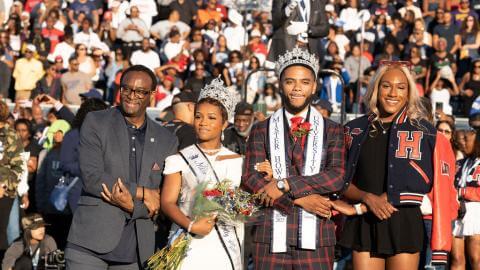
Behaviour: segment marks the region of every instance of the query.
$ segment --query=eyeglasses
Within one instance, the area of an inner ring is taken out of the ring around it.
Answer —
[[[413,67],[413,64],[409,61],[399,61],[385,60],[381,60],[379,64],[379,67],[385,66],[390,67],[405,67],[409,69],[411,71]]]
[[[129,95],[133,92],[135,97],[139,99],[143,99],[144,98],[152,92],[153,91],[150,91],[142,89],[133,89],[128,86],[124,85],[123,84],[120,88],[121,94],[125,96],[131,96]]]
[[[451,130],[447,129],[442,129],[438,128],[437,130],[442,133],[448,135],[449,135],[453,132]]]

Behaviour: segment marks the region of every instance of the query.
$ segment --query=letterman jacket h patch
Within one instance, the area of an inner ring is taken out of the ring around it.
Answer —
[[[410,205],[421,205],[423,196],[431,192],[432,198],[432,212],[433,220],[431,245],[432,251],[432,264],[446,264],[451,245],[451,237],[452,233],[451,222],[451,203],[452,197],[450,192],[455,173],[455,156],[448,140],[441,134],[428,122],[423,120],[410,122],[407,118],[406,109],[396,117],[390,129],[387,168],[387,196],[389,201],[393,206]],[[368,131],[375,116],[371,115],[358,118],[346,124],[345,129],[346,146],[348,150],[345,190],[351,182],[355,182],[355,174],[361,147],[368,135]]]

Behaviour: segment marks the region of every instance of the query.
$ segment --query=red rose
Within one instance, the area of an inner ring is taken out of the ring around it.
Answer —
[[[221,191],[217,189],[212,189],[214,190],[207,190],[203,191],[203,196],[206,197],[215,197],[220,196],[222,195]]]
[[[301,124],[303,120],[303,118],[301,117],[292,117],[290,121],[291,121],[291,130],[294,131],[298,129],[298,128]]]
[[[311,128],[311,124],[308,122],[303,122],[300,126],[300,128],[307,132],[309,132]]]

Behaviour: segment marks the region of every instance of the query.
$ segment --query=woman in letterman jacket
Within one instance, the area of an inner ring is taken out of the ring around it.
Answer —
[[[465,257],[468,256],[473,270],[480,270],[480,179],[480,134],[478,130],[477,132],[473,149],[466,153],[467,157],[459,162],[455,184],[458,190],[458,197],[462,207],[458,218],[455,223],[453,234],[455,237],[454,253],[451,254],[455,257],[452,263],[452,269],[465,269]],[[460,254],[461,259],[457,258]]]
[[[356,270],[372,270],[389,268],[398,269],[418,269],[420,253],[423,247],[424,230],[422,216],[420,208],[424,195],[431,192],[433,221],[431,246],[433,251],[432,262],[438,264],[446,263],[451,246],[451,218],[450,204],[455,199],[451,195],[455,171],[455,157],[447,139],[438,133],[427,119],[427,113],[421,104],[408,63],[401,61],[380,62],[380,67],[372,80],[365,98],[369,113],[348,123],[345,128],[348,151],[346,180],[344,198],[354,204],[357,215],[347,217],[340,244],[353,250],[353,265]]]

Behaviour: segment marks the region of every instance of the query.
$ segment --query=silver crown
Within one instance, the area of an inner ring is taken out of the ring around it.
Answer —
[[[275,68],[278,76],[280,76],[285,69],[290,66],[295,65],[304,65],[310,68],[314,73],[316,78],[318,74],[319,68],[319,60],[314,54],[310,54],[307,50],[302,49],[298,47],[296,47],[291,50],[280,56],[279,57],[275,64]]]
[[[211,98],[220,102],[225,108],[227,112],[229,120],[234,116],[234,110],[237,103],[236,97],[224,86],[224,82],[218,77],[211,81],[211,83],[204,86],[201,90],[198,100],[199,101],[206,98]]]

